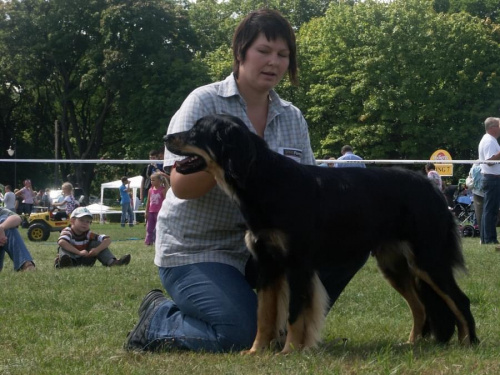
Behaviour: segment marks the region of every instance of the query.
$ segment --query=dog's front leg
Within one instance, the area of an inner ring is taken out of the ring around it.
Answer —
[[[258,291],[257,330],[256,337],[250,350],[244,351],[241,354],[254,354],[270,347],[270,343],[276,336],[279,330],[278,324],[280,319],[278,315],[280,314],[279,310],[280,308],[279,301],[283,280],[277,280],[276,282],[263,288]]]
[[[287,354],[295,350],[300,350],[312,348],[316,346],[320,340],[328,306],[328,295],[316,272],[304,279],[300,277],[296,277],[294,281],[301,280],[297,283],[289,279],[290,287],[290,312],[286,342],[281,354]]]

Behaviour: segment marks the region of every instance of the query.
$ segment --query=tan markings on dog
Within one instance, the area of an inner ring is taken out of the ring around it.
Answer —
[[[315,273],[312,280],[313,285],[312,300],[312,304],[304,310],[293,324],[289,324],[286,342],[281,354],[287,354],[294,350],[299,350],[313,348],[321,341],[321,334],[325,321],[329,298],[327,293],[317,274]]]
[[[231,186],[226,182],[225,177],[225,173],[223,169],[216,163],[210,158],[207,162],[207,172],[213,175],[216,181],[219,186],[231,199],[237,203],[240,202]]]
[[[410,309],[413,319],[413,325],[409,337],[408,342],[413,344],[418,339],[422,337],[422,333],[426,317],[425,308],[418,295],[415,282],[415,276],[412,274],[408,264],[407,274],[403,283],[399,283],[389,277],[383,270],[390,270],[401,275],[401,271],[397,265],[401,261],[408,263],[407,257],[414,257],[413,253],[407,243],[396,242],[398,243],[386,244],[379,251],[374,251],[374,255],[377,261],[378,266],[385,278],[390,284],[405,300]]]
[[[405,254],[409,265],[414,275],[422,280],[428,284],[444,301],[448,306],[455,316],[458,322],[457,326],[458,332],[458,338],[460,343],[467,346],[471,345],[469,331],[467,322],[464,316],[451,297],[447,294],[440,288],[434,282],[427,272],[417,267],[415,263],[415,257],[413,253],[409,248],[408,245]]]
[[[285,287],[286,282],[283,276],[273,284],[258,291],[258,307],[257,314],[258,324],[256,337],[250,350],[242,351],[241,354],[254,354],[270,347],[270,344],[273,339],[278,337],[280,331],[277,329],[278,319],[278,310],[281,308],[277,305],[280,299],[280,295]]]
[[[185,145],[181,150],[186,153],[195,154],[203,158],[208,166],[205,169],[205,171],[213,176],[219,186],[231,199],[237,203],[239,203],[239,201],[235,194],[233,189],[226,183],[224,170],[216,163],[214,159],[214,155],[200,148],[190,145]]]
[[[261,231],[257,233],[247,230],[245,237],[245,242],[248,249],[249,249],[253,256],[257,258],[257,255],[254,250],[254,245],[257,240],[265,241],[265,243],[269,245],[269,248],[278,249],[285,253],[287,252],[287,238],[285,234],[279,230]]]
[[[458,338],[460,343],[467,346],[471,345],[469,331],[466,319],[456,305],[452,298],[451,298],[436,285],[431,278],[428,273],[415,267],[414,271],[417,276],[423,280],[432,287],[437,294],[442,298],[457,318],[459,324],[457,325],[458,331]]]

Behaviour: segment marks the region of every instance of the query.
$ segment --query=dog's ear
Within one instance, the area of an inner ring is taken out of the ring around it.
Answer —
[[[253,169],[256,156],[256,135],[250,132],[246,125],[238,118],[234,119],[228,116],[226,119],[226,126],[219,130],[224,133],[217,134],[217,138],[221,140],[223,147],[222,161],[226,180],[231,180],[241,186],[245,184],[250,171]]]

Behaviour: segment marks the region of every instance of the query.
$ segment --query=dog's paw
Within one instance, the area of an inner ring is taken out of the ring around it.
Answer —
[[[259,352],[258,351],[252,348],[253,349],[248,350],[244,350],[240,352],[240,355],[255,355]]]

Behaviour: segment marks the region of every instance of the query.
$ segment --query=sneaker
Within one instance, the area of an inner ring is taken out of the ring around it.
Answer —
[[[495,246],[495,250],[498,251],[500,251],[500,245],[496,245],[498,246]]]
[[[150,304],[155,304],[156,307],[156,302],[159,302],[167,299],[164,295],[162,291],[158,289],[153,289],[144,297],[139,307],[138,311],[138,315],[140,316],[146,311]]]
[[[113,261],[114,262],[109,265],[112,266],[118,266],[127,265],[129,264],[131,259],[131,255],[129,253],[121,258]]]
[[[153,316],[159,306],[155,303],[162,299],[166,299],[159,290],[153,290],[146,295],[139,309],[140,313],[139,320],[133,329],[133,330],[128,333],[126,341],[123,348],[128,351],[145,351],[149,346],[149,350],[153,349],[154,344],[149,342],[147,338],[147,333]]]
[[[58,268],[64,268],[71,267],[74,265],[70,256],[65,254],[66,255],[62,255],[59,259]]]

